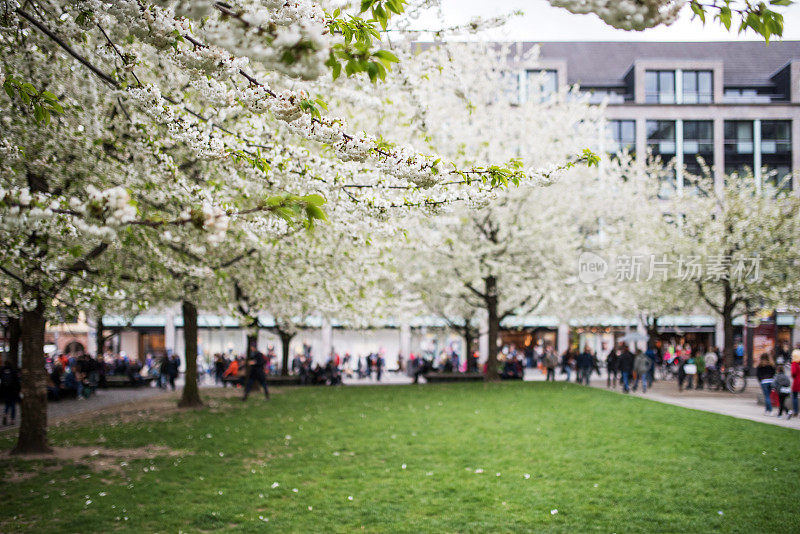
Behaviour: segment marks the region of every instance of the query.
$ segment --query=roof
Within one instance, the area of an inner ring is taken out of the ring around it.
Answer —
[[[557,60],[567,60],[567,83],[591,87],[620,86],[626,74],[636,60],[651,59],[702,60],[722,60],[724,67],[724,85],[729,86],[759,86],[772,85],[770,78],[792,60],[800,60],[800,41],[773,41],[768,46],[762,41],[741,41],[737,42],[561,42],[523,43],[523,50],[527,51],[537,43],[540,47],[540,57]]]

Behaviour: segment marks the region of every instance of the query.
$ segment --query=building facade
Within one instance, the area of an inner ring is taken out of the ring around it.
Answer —
[[[739,42],[548,42],[539,44],[540,57],[530,63],[518,65],[523,93],[532,80],[542,85],[542,90],[576,86],[588,94],[591,103],[605,103],[609,134],[614,146],[603,147],[609,153],[625,148],[636,155],[653,154],[666,162],[675,161],[675,172],[662,186],[662,194],[668,196],[690,186],[686,176],[701,174],[700,158],[710,167],[716,184],[721,185],[726,174],[752,172],[759,183],[778,185],[800,191],[797,178],[792,180],[791,173],[800,170],[800,41],[771,42]],[[521,42],[518,46],[523,54],[535,45]]]

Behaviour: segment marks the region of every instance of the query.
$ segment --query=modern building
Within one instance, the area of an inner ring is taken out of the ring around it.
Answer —
[[[776,181],[800,169],[800,41],[772,42],[768,45],[762,41],[736,42],[539,42],[539,57],[528,64],[517,65],[524,96],[527,83],[539,83],[544,91],[569,86],[578,86],[590,95],[590,103],[605,103],[610,135],[616,145],[605,149],[612,153],[623,147],[638,155],[651,153],[665,161],[674,160],[676,171],[669,182],[663,184],[662,193],[666,195],[686,187],[685,174],[700,174],[698,155],[711,167],[716,183],[722,183],[725,174],[750,169],[758,181]],[[519,43],[517,52],[522,56],[537,43]],[[786,186],[800,191],[796,178]]]

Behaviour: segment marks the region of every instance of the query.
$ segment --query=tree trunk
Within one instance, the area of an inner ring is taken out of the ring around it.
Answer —
[[[37,299],[34,310],[23,310],[20,322],[22,343],[21,399],[21,422],[17,444],[11,454],[30,454],[51,452],[47,438],[47,379],[44,355],[45,327],[45,306],[41,299]]]
[[[281,340],[282,347],[282,357],[281,376],[287,376],[289,371],[289,347],[291,339],[295,336],[293,334],[282,331],[278,331],[279,336]]]
[[[101,310],[97,310],[96,327],[95,339],[96,343],[96,357],[103,355],[105,351],[105,344],[106,340],[104,336],[104,332],[103,313]]]
[[[725,310],[722,317],[723,323],[723,340],[724,345],[723,352],[723,360],[726,367],[731,368],[735,363],[734,331],[733,320],[733,314],[729,311]]]
[[[15,366],[19,366],[21,331],[20,319],[17,317],[9,316],[8,332],[9,348],[7,358],[14,363]]]
[[[185,348],[185,363],[186,367],[185,376],[185,382],[181,399],[178,405],[180,407],[198,407],[203,405],[199,392],[197,372],[197,324],[198,316],[196,307],[191,301],[183,300],[182,305],[184,342]]]
[[[488,358],[486,368],[486,380],[495,381],[499,380],[499,376],[497,367],[498,363],[497,357],[498,353],[497,343],[499,334],[500,323],[498,311],[497,282],[495,276],[489,276],[484,279],[485,285],[486,307],[488,314]]]
[[[654,316],[654,317],[644,319],[648,338],[648,348],[655,347],[656,339],[658,335],[658,320],[659,318]]]

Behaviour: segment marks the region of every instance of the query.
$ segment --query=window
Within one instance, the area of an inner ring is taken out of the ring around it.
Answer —
[[[706,165],[712,165],[714,154],[713,121],[683,121],[683,162],[687,173],[697,177],[702,176],[703,172],[699,162],[698,157],[703,159]]]
[[[683,88],[682,99],[682,103],[687,104],[694,104],[711,103],[713,100],[713,92],[712,71],[688,71],[682,71],[682,82]]]
[[[556,70],[528,70],[526,73],[526,80],[527,98],[539,102],[548,100],[554,94],[558,93],[558,74]]]
[[[668,164],[676,154],[676,121],[650,120],[646,122],[648,148],[653,157],[660,157],[664,164]],[[659,194],[663,199],[672,196],[676,189],[676,177],[674,171],[670,171],[659,177],[660,183]]]
[[[791,120],[756,120],[754,121],[725,121],[725,174],[731,174],[735,172],[741,175],[752,172],[756,180],[761,180],[765,183],[788,189],[792,186],[790,180],[783,180],[792,172],[791,129]]]
[[[520,76],[519,72],[509,71],[503,71],[500,80],[502,88],[502,92],[504,101],[513,105],[520,105],[520,100],[521,89],[520,86]]]
[[[613,142],[608,151],[615,154],[627,150],[630,154],[635,154],[635,121],[631,120],[612,120],[608,122],[608,135]]]
[[[646,71],[645,76],[645,103],[672,104],[676,103],[675,96],[675,71]]]
[[[781,185],[783,189],[791,189],[791,181],[783,179],[792,172],[791,162],[792,158],[791,149],[791,121],[760,120],[761,130],[760,148],[761,152],[761,164],[768,174],[765,175],[766,181],[774,186]]]
[[[724,129],[725,133],[725,175],[734,173],[745,174],[753,169],[754,161],[753,121],[725,121]]]

